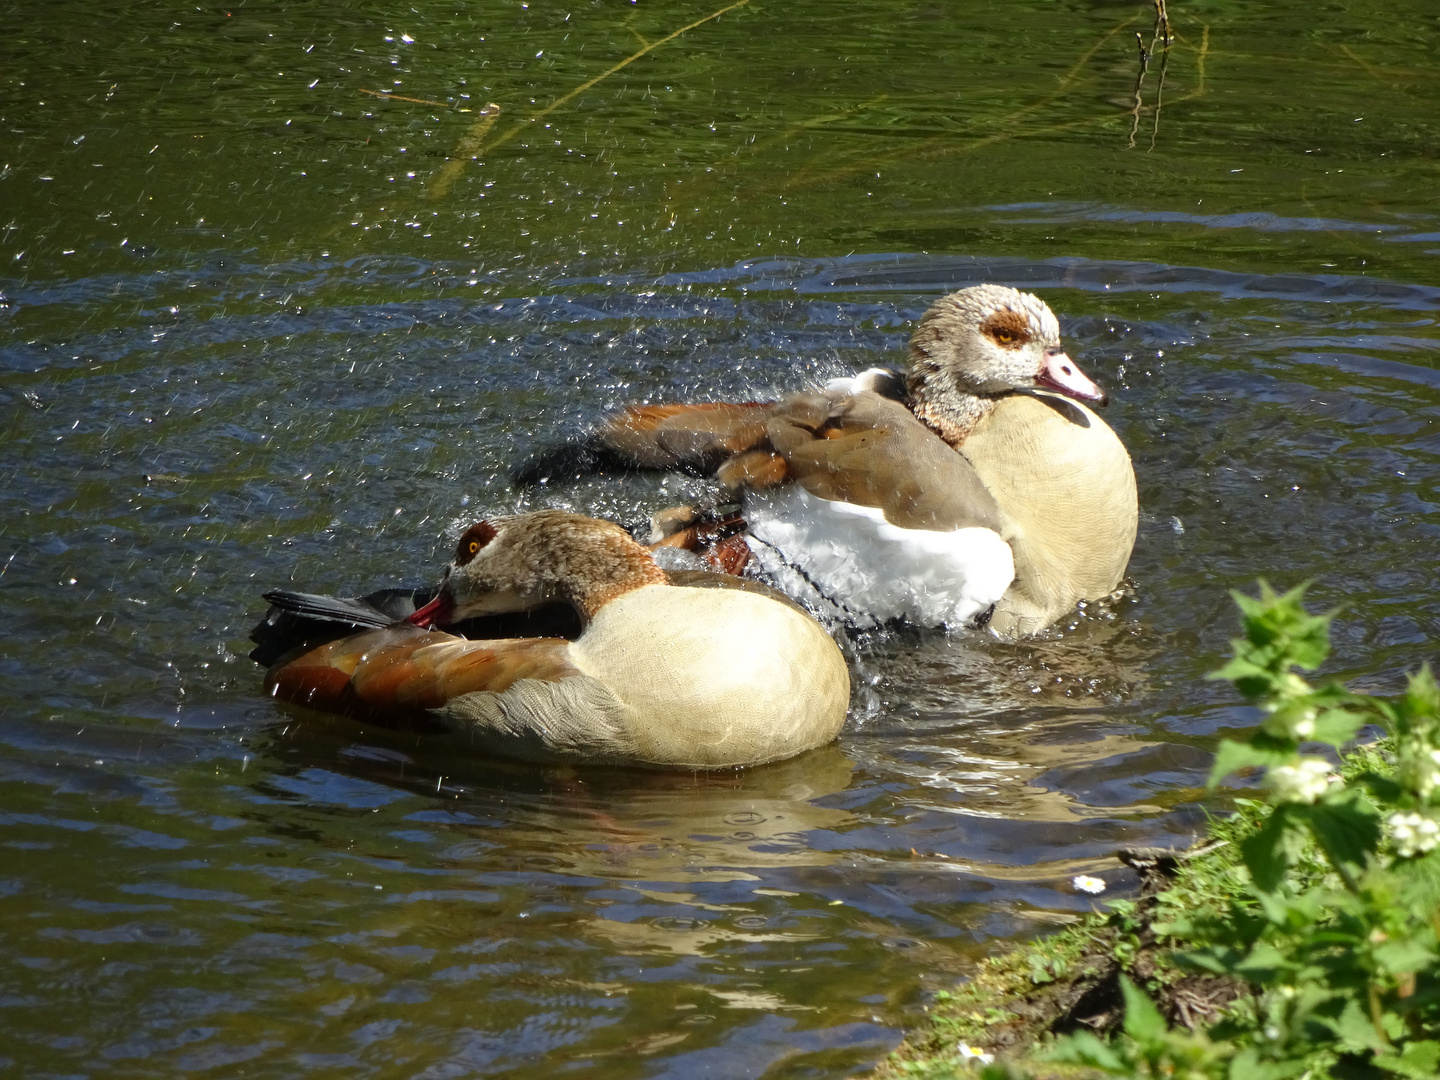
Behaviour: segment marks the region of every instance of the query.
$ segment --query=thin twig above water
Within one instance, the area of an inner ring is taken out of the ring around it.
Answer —
[[[1139,56],[1139,64],[1133,96],[1132,124],[1127,145],[1127,149],[1134,149],[1143,107],[1143,84],[1150,62],[1159,46],[1160,68],[1150,141],[1146,152],[1153,151],[1157,138],[1170,50],[1173,38],[1165,0],[1153,0],[1155,11],[1155,20],[1150,43],[1147,47],[1140,32],[1135,34]]]
[[[1148,70],[1150,54],[1146,47],[1141,33],[1137,31],[1135,37],[1139,59],[1139,64],[1133,94],[1132,124],[1127,148],[1134,149],[1139,124],[1143,101],[1142,95],[1144,78]]]

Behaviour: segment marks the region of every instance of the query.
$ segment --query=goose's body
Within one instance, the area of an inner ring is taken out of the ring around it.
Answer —
[[[836,645],[819,625],[789,604],[750,590],[669,585],[646,551],[615,526],[559,511],[544,511],[471,527],[435,599],[405,621],[322,645],[270,670],[266,686],[277,698],[318,709],[397,718],[419,714],[442,725],[453,739],[477,749],[531,761],[701,769],[760,764],[789,757],[834,739],[843,723],[849,696],[848,670]],[[473,640],[421,628],[435,622],[449,625],[477,615],[519,610],[557,599],[574,603],[585,624],[578,638]]]
[[[714,469],[723,487],[742,496],[751,549],[782,585],[815,589],[855,623],[898,618],[925,625],[961,625],[988,617],[990,629],[1006,637],[1039,632],[1081,600],[1103,598],[1118,586],[1133,546],[1138,515],[1134,475],[1125,447],[1086,402],[1105,403],[1105,395],[1062,351],[1056,317],[1038,297],[989,284],[950,294],[927,311],[913,335],[908,376],[877,369],[771,404],[644,407],[612,418],[588,438],[533,460],[515,474],[526,483],[615,463],[640,467]]]

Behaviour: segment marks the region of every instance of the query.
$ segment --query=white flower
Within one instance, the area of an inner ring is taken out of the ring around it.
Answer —
[[[1098,894],[1104,892],[1107,886],[1105,880],[1084,874],[1075,876],[1072,880],[1073,887],[1081,891],[1092,894]]]
[[[962,1040],[957,1046],[958,1055],[963,1059],[976,1060],[983,1064],[992,1064],[995,1056],[978,1048],[972,1047]]]
[[[1323,757],[1301,757],[1295,766],[1273,766],[1267,770],[1265,781],[1279,803],[1299,803],[1310,804],[1325,793],[1329,785],[1330,763]]]
[[[1266,724],[1267,730],[1278,736],[1304,741],[1314,736],[1318,712],[1317,708],[1304,706],[1291,702],[1272,704],[1269,708],[1274,715],[1274,719]]]
[[[1422,800],[1429,800],[1440,786],[1440,767],[1440,750],[1425,750],[1412,746],[1410,755],[1402,753],[1402,781],[1412,788]]]
[[[1310,688],[1307,682],[1301,677],[1293,672],[1286,672],[1279,677],[1276,688],[1276,693],[1281,696],[1294,697],[1301,697],[1310,693]]]
[[[1398,854],[1402,857],[1408,858],[1431,851],[1440,844],[1440,823],[1418,813],[1395,813],[1387,821]]]

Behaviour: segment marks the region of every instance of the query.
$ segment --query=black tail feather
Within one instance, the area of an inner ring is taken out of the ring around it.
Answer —
[[[281,590],[265,593],[264,598],[272,606],[251,632],[250,638],[257,646],[249,655],[257,663],[269,667],[288,653],[301,648],[314,648],[364,629],[383,627],[407,617],[434,596],[434,588],[407,589],[394,588],[380,590],[358,598],[344,598]]]
[[[263,596],[272,605],[251,632],[250,638],[256,645],[249,657],[267,669],[292,653],[312,649],[363,630],[388,626],[409,616],[435,596],[435,588],[385,588],[358,598],[343,598],[275,589]],[[521,637],[578,637],[582,628],[578,614],[569,603],[547,605],[533,610],[475,617],[444,628],[447,633],[476,640]]]
[[[384,589],[359,598],[345,598],[281,590],[265,593],[263,598],[276,609],[322,622],[334,622],[357,628],[366,627],[379,628],[412,615],[421,601],[417,599],[428,591],[420,589]]]

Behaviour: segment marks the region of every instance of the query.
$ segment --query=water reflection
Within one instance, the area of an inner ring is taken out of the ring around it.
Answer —
[[[813,831],[841,832],[854,821],[851,813],[826,806],[825,799],[849,788],[854,764],[834,744],[768,767],[710,773],[665,773],[589,768],[539,768],[524,764],[468,758],[443,747],[432,748],[425,739],[357,725],[347,720],[314,716],[286,725],[271,750],[291,769],[343,770],[343,775],[447,801],[452,817],[445,826],[458,837],[448,854],[465,852],[466,822],[479,822],[476,842],[495,842],[494,823],[503,821],[506,859],[517,868],[538,867],[549,873],[677,883],[760,880],[748,871],[780,866],[826,866],[836,861],[833,853],[808,846]]]

